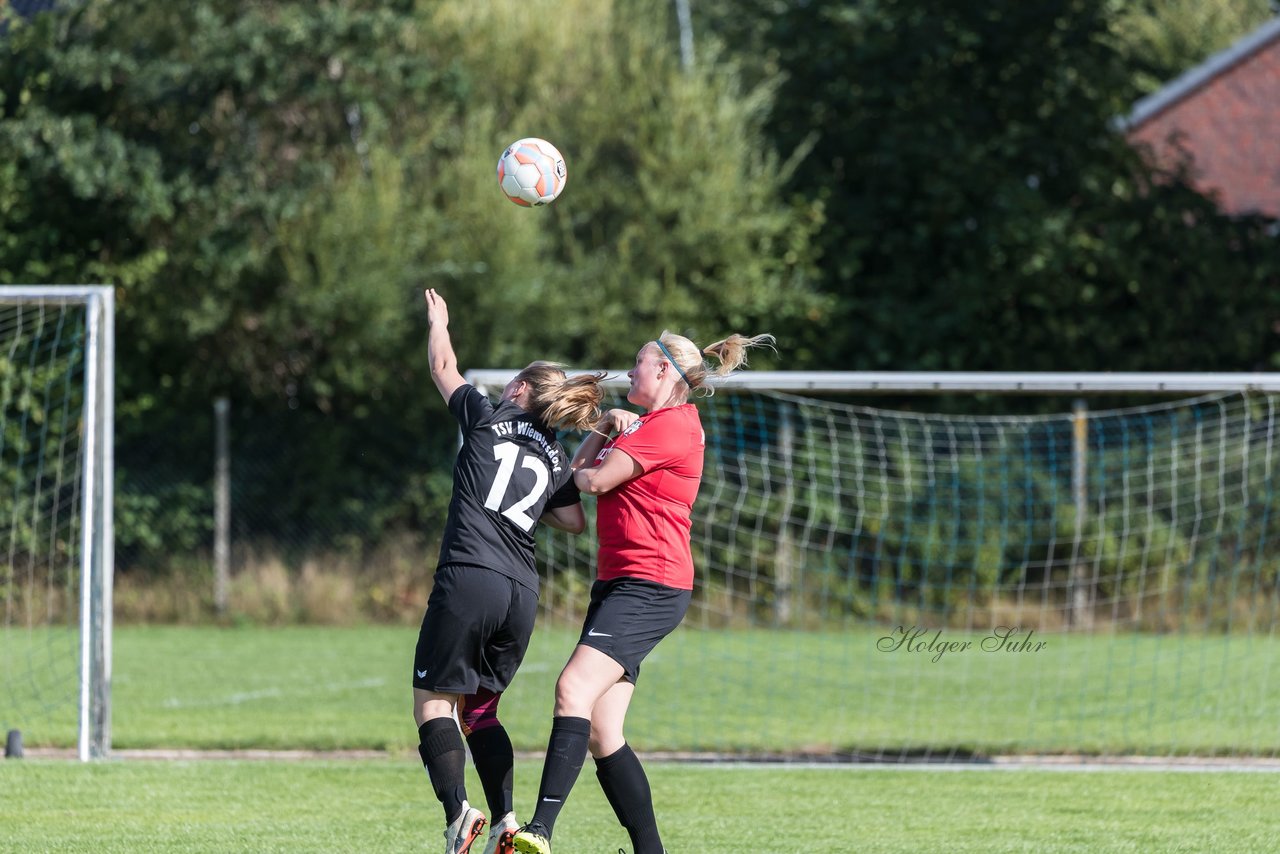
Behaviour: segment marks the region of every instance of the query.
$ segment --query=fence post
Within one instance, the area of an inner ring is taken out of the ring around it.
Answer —
[[[796,556],[788,521],[793,501],[793,468],[795,433],[788,410],[783,411],[779,443],[782,459],[782,470],[787,473],[781,492],[782,503],[776,557],[774,569],[775,609],[775,626],[789,627],[793,618],[793,590]]]
[[[214,402],[215,422],[215,497],[214,540],[214,602],[216,613],[220,616],[225,615],[228,608],[229,586],[230,473],[228,428],[230,404],[228,397],[217,397]]]
[[[1072,489],[1075,513],[1075,531],[1068,589],[1068,622],[1072,627],[1090,628],[1092,623],[1090,608],[1091,593],[1089,589],[1089,575],[1081,554],[1087,510],[1088,429],[1087,404],[1083,399],[1076,399],[1073,409]]]

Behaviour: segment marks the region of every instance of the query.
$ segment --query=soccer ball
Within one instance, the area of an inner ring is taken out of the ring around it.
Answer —
[[[502,191],[515,204],[523,206],[539,206],[547,204],[556,199],[563,190],[567,179],[565,163],[561,153],[550,143],[540,138],[524,138],[513,143],[505,149],[497,164],[497,176]]]

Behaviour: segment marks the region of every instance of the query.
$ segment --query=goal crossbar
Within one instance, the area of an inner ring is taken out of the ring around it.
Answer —
[[[1018,394],[1107,393],[1209,393],[1223,391],[1280,392],[1280,373],[1182,372],[1030,372],[794,371],[749,371],[712,379],[711,385],[729,388],[757,388],[784,391],[881,394],[931,392],[976,392]],[[465,378],[478,388],[504,386],[520,369],[474,369],[466,372]],[[627,369],[607,371],[606,386],[615,388],[628,386]]]

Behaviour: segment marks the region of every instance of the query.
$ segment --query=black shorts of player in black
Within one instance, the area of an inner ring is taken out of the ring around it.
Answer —
[[[501,573],[482,567],[451,565],[437,569],[415,652],[413,687],[443,694],[472,695],[482,690],[495,694],[505,691],[523,660],[533,630],[538,598],[536,592]]]
[[[539,521],[576,533],[583,531],[585,520],[565,449],[556,441],[555,426],[581,427],[598,417],[602,374],[569,378],[551,363],[532,363],[508,383],[497,407],[459,375],[449,335],[447,305],[434,290],[426,291],[432,378],[461,430],[462,441],[453,470],[453,490],[437,568],[414,655],[412,685],[421,759],[445,813],[447,851],[467,851],[486,823],[483,815],[468,804],[464,785],[465,735],[497,830],[513,828],[513,748],[497,714],[500,697],[513,679],[528,647],[536,613],[538,582],[534,558],[534,532]]]

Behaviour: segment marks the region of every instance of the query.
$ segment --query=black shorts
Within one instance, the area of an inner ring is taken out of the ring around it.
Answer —
[[[451,565],[437,569],[420,631],[414,658],[413,687],[438,693],[468,695],[481,688],[496,692],[504,691],[511,682],[527,651],[537,611],[537,593],[503,574],[483,567]]]
[[[651,581],[632,578],[616,578],[605,581],[596,581],[592,586],[590,603],[579,640],[580,644],[599,650],[623,666],[625,679],[634,684],[637,680],[641,662],[658,644],[680,624],[690,604],[691,591],[668,587]]]

